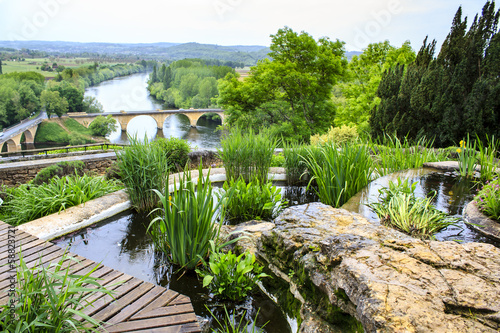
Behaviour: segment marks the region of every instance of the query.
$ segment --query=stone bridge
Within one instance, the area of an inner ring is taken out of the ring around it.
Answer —
[[[6,150],[9,152],[14,152],[22,150],[21,143],[25,143],[28,149],[34,149],[34,140],[37,129],[39,125],[43,120],[46,116],[43,114],[35,119],[28,119],[24,120],[20,123],[12,127],[4,129],[3,132],[0,132],[0,150],[5,150],[4,147],[6,144]],[[24,138],[23,142],[21,140]]]
[[[165,120],[170,116],[176,114],[182,114],[188,117],[192,127],[196,127],[199,118],[205,114],[214,113],[220,116],[223,123],[224,119],[224,110],[220,109],[190,109],[168,110],[161,110],[140,111],[124,111],[116,112],[94,113],[68,113],[68,117],[74,119],[84,126],[88,127],[95,117],[102,115],[103,116],[111,115],[120,125],[122,131],[126,131],[128,123],[134,118],[138,116],[144,115],[152,117],[157,123],[157,128],[162,130]]]

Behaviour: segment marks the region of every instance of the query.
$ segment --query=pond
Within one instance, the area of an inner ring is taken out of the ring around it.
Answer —
[[[223,318],[223,308],[221,303],[211,297],[208,291],[194,273],[181,274],[165,263],[162,256],[153,251],[152,241],[146,231],[150,219],[146,216],[127,211],[97,224],[54,241],[60,247],[71,246],[72,252],[146,281],[172,289],[190,297],[196,314],[208,320],[212,319],[209,309],[219,318]],[[389,180],[395,181],[396,177],[404,177],[417,182],[417,195],[422,196],[435,191],[434,203],[439,209],[456,216],[461,217],[463,209],[473,197],[473,183],[451,174],[425,168],[396,173],[374,181],[342,207],[346,209],[363,215],[369,219],[376,221],[378,217],[366,207],[366,203],[377,201],[379,188],[388,185]],[[246,311],[246,319],[250,321],[256,320],[257,327],[267,322],[265,332],[297,332],[300,322],[299,312],[300,306],[285,286],[279,283],[279,278],[275,277],[263,284],[269,296],[260,293],[250,298],[244,303],[231,305],[229,310],[237,310],[241,314]],[[452,240],[460,242],[486,242],[499,246],[500,244],[480,235],[462,221],[458,227],[450,227],[436,234],[437,240]],[[284,187],[284,196],[292,206],[317,201],[317,197],[312,191],[306,191],[305,187]],[[346,332],[348,328],[338,327],[338,332]],[[260,309],[257,319],[255,317],[258,309]]]

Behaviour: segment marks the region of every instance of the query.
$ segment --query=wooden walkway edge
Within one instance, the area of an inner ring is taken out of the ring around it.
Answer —
[[[69,256],[76,258],[79,262],[69,260],[64,262],[69,266],[72,274],[84,274],[93,268],[98,267],[91,275],[102,280],[98,281],[104,286],[115,291],[114,299],[101,293],[91,296],[96,300],[93,305],[85,309],[85,313],[91,317],[106,322],[104,326],[107,332],[168,333],[172,332],[201,332],[196,316],[189,298],[174,291],[144,281],[100,264],[80,256],[67,252]],[[8,265],[9,247],[12,251],[14,244],[16,252],[16,262],[18,262],[18,254],[21,247],[24,259],[29,267],[32,267],[41,260],[46,265],[59,260],[65,251],[61,248],[18,229],[14,234],[8,224],[0,221],[0,304],[5,304],[8,300],[9,279],[13,274]]]

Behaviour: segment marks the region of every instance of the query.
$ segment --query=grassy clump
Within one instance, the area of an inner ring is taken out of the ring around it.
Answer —
[[[218,241],[221,224],[217,222],[223,220],[225,212],[226,202],[225,195],[217,201],[213,192],[213,188],[208,176],[204,180],[200,164],[198,181],[192,180],[190,171],[185,170],[179,184],[174,183],[172,193],[166,188],[161,191],[154,189],[155,193],[162,207],[155,209],[152,213],[155,217],[151,222],[148,228],[157,250],[161,251],[167,254],[170,262],[187,269],[194,269],[202,259],[208,257],[210,241]]]
[[[35,136],[35,142],[49,142],[66,143],[70,143],[70,134],[63,129],[60,125],[54,122],[44,122],[40,123]]]
[[[422,167],[424,163],[447,160],[445,150],[437,151],[432,148],[433,141],[429,141],[424,138],[419,139],[414,145],[405,137],[403,141],[394,136],[385,135],[383,140],[369,143],[373,152],[377,174],[381,177],[396,171]]]
[[[66,128],[72,133],[76,133],[85,136],[90,136],[92,135],[92,131],[88,128],[81,124],[77,121],[74,119],[68,118],[63,120],[63,123]]]
[[[384,188],[380,190],[379,202],[370,204],[370,208],[375,212],[380,219],[382,223],[404,232],[410,235],[422,238],[432,238],[435,233],[451,225],[456,225],[459,219],[450,217],[445,213],[435,208],[432,204],[433,197],[420,198],[416,197],[415,193],[416,183],[410,184],[407,179],[403,182],[399,178],[397,184],[390,182],[388,188]]]
[[[345,143],[340,145],[327,145],[320,147],[311,147],[306,149],[306,153],[302,157],[312,177],[308,186],[309,188],[314,181],[317,185],[317,194],[322,202],[333,207],[340,207],[371,181],[371,177],[374,169],[373,162],[370,155],[369,148],[364,145],[358,145],[354,143]]]
[[[271,165],[274,152],[277,146],[277,140],[273,139],[269,133],[264,131],[256,135],[251,131],[244,131],[239,128],[233,128],[221,141],[221,148],[218,153],[222,157],[227,179],[231,179],[235,180],[241,177],[248,183],[256,178],[262,184],[267,183],[268,170]]]
[[[307,168],[306,164],[301,156],[307,156],[307,147],[303,145],[296,143],[288,143],[284,142],[284,146],[283,153],[285,159],[285,163],[287,183],[291,185],[299,184],[305,182],[305,175]]]
[[[188,155],[191,149],[189,143],[185,140],[178,138],[171,137],[167,139],[163,138],[159,138],[154,141],[153,140],[153,144],[159,145],[166,155],[170,171],[179,171],[183,169],[188,161]]]
[[[98,265],[93,268],[83,275],[69,273],[68,260],[77,261],[76,259],[64,253],[56,263],[51,263],[48,267],[44,265],[41,259],[33,266],[25,261],[21,253],[18,259],[18,264],[16,268],[16,279],[18,284],[15,288],[16,299],[10,298],[14,307],[10,307],[10,301],[0,307],[0,327],[3,332],[34,332],[41,333],[58,332],[63,333],[68,332],[101,332],[96,328],[102,328],[102,323],[86,315],[83,311],[95,302],[94,295],[101,294],[113,295],[111,291],[102,286],[91,274],[97,269]],[[83,319],[78,321],[75,316],[79,316]]]
[[[487,183],[483,187],[478,193],[474,199],[476,202],[479,209],[486,215],[496,220],[500,220],[500,178],[495,180]]]
[[[232,222],[239,222],[253,220],[251,219],[264,220],[271,219],[283,210],[287,203],[286,201],[282,200],[281,190],[274,186],[271,182],[261,185],[257,179],[247,184],[242,178],[236,181],[232,180],[224,182],[223,189],[229,192],[234,191],[234,193],[229,199],[227,205],[227,218]]]
[[[61,177],[69,175],[80,174],[82,173],[85,166],[84,161],[64,161],[47,167],[39,171],[33,180],[32,183],[36,185],[40,185],[48,182],[56,176]]]
[[[117,164],[119,171],[119,175],[126,188],[128,194],[133,207],[138,211],[149,211],[157,207],[159,203],[158,196],[151,190],[155,189],[163,192],[167,184],[167,177],[169,173],[169,169],[166,156],[160,145],[149,143],[145,137],[143,142],[133,137],[129,137],[130,146],[126,147],[122,150],[116,151],[117,157]]]
[[[17,225],[58,212],[65,209],[88,201],[118,190],[123,187],[115,180],[107,180],[103,177],[92,177],[85,175],[81,176],[76,175],[63,177],[54,176],[48,183],[40,185],[24,184],[8,190],[2,195],[6,198],[0,208],[0,216],[3,221],[12,225]]]

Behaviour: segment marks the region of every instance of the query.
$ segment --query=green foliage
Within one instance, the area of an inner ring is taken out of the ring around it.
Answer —
[[[301,183],[305,181],[305,175],[307,168],[306,164],[301,156],[307,156],[307,147],[303,145],[299,144],[295,142],[284,142],[284,147],[283,152],[285,159],[285,163],[287,183],[290,185],[293,185]]]
[[[91,130],[92,135],[104,137],[108,135],[114,131],[118,128],[117,121],[111,116],[113,115],[109,115],[105,117],[103,116],[98,116],[93,120],[89,126],[90,132]]]
[[[83,161],[65,161],[52,165],[51,165],[39,171],[33,180],[32,183],[36,185],[40,185],[49,182],[52,178],[56,176],[60,177],[77,174],[82,174],[84,169],[85,165]]]
[[[130,145],[119,151],[116,151],[117,159],[117,165],[119,169],[119,174],[128,194],[133,207],[138,211],[150,211],[158,206],[158,196],[151,190],[155,189],[160,191],[164,191],[167,184],[167,178],[169,171],[168,162],[165,154],[159,145],[147,142],[146,136],[142,142],[135,137],[129,137]]]
[[[479,209],[486,215],[496,220],[500,220],[500,178],[495,180],[487,183],[479,192],[474,199],[476,202]]]
[[[340,207],[370,182],[374,168],[369,149],[367,146],[353,143],[346,143],[339,145],[325,145],[321,147],[312,147],[307,149],[307,155],[302,157],[307,166],[308,170],[312,177],[309,182],[308,189],[314,180],[318,188],[316,191],[321,201],[322,202],[333,207]]]
[[[280,153],[281,154],[273,154],[271,162],[270,167],[285,167],[285,159],[284,155]]]
[[[235,180],[242,177],[247,183],[256,179],[262,184],[267,182],[268,171],[272,161],[272,157],[277,146],[277,140],[272,138],[268,131],[263,131],[257,135],[251,131],[245,131],[238,127],[235,127],[221,139],[221,149],[217,149],[223,162],[226,173],[227,180]]]
[[[49,117],[54,114],[60,117],[68,111],[69,105],[65,97],[61,97],[59,91],[52,91],[44,90],[41,95],[40,99],[42,104],[46,111],[48,116]]]
[[[480,175],[481,180],[486,181],[491,180],[498,176],[499,172],[498,169],[500,166],[496,157],[500,149],[500,142],[493,137],[486,136],[486,145],[476,136],[476,146],[479,151],[479,162],[481,170]]]
[[[335,115],[335,107],[332,102],[332,87],[343,74],[347,64],[344,54],[343,43],[339,41],[333,42],[326,38],[321,38],[316,42],[313,37],[304,32],[298,34],[289,28],[285,27],[272,36],[271,51],[269,55],[273,60],[266,59],[259,62],[257,66],[251,68],[249,77],[242,81],[232,74],[228,75],[219,84],[219,95],[218,104],[225,110],[226,120],[229,125],[237,125],[241,127],[270,128],[275,135],[290,139],[297,139],[308,140],[312,134],[324,132],[331,126]]]
[[[288,203],[282,200],[281,190],[274,186],[269,182],[262,184],[256,179],[247,184],[243,178],[239,178],[236,182],[234,179],[225,182],[223,187],[226,192],[235,192],[228,201],[227,206],[227,218],[232,222],[239,222],[248,221],[253,219],[262,220],[266,220],[271,219],[280,213]]]
[[[264,332],[263,329],[267,323],[260,328],[256,328],[256,321],[260,308],[257,312],[256,317],[251,326],[249,326],[249,322],[244,322],[246,311],[242,314],[240,321],[238,323],[235,314],[231,316],[228,312],[226,306],[224,306],[225,317],[224,318],[224,323],[221,323],[219,319],[213,314],[211,310],[209,310],[212,316],[220,327],[216,329],[212,329],[212,332],[219,333],[260,333]]]
[[[83,100],[83,106],[82,111],[88,113],[100,113],[104,112],[102,104],[94,97],[90,96],[85,96]]]
[[[67,102],[67,112],[83,112],[83,92],[77,87],[69,81],[63,81],[60,83],[51,85],[49,90],[53,92],[58,92],[60,97],[65,99]]]
[[[79,261],[65,252],[56,263],[51,263],[48,267],[43,264],[42,258],[34,265],[26,262],[21,252],[19,256],[19,261],[16,271],[16,279],[18,283],[15,289],[17,299],[11,298],[14,305],[14,313],[11,313],[10,301],[0,307],[0,327],[3,332],[19,333],[86,332],[101,332],[96,328],[102,328],[101,322],[86,315],[83,311],[96,301],[95,295],[104,294],[112,296],[113,292],[102,286],[97,279],[91,276],[98,267],[97,265],[84,274],[70,274],[68,261]],[[76,316],[82,317],[82,321],[75,319]]]
[[[462,177],[473,177],[476,170],[477,165],[476,150],[476,143],[471,143],[467,134],[467,141],[461,140],[460,143],[460,148],[457,149],[458,157],[459,172]]]
[[[381,100],[380,104],[372,110],[370,121],[372,136],[382,136],[384,132],[396,133],[399,138],[407,136],[412,139],[424,136],[435,139],[435,144],[439,147],[449,146],[465,137],[468,133],[472,136],[479,135],[482,139],[486,136],[500,135],[500,129],[497,125],[500,118],[500,102],[497,95],[500,90],[500,79],[498,72],[500,57],[500,38],[497,28],[500,12],[495,10],[495,2],[488,1],[484,6],[481,15],[476,16],[467,32],[467,18],[462,19],[462,11],[461,6],[457,11],[449,34],[443,44],[437,58],[434,57],[436,42],[427,43],[426,38],[414,62],[407,66],[397,66],[386,71],[378,88],[377,95]]]
[[[54,176],[48,183],[40,185],[24,184],[8,192],[8,198],[1,207],[0,213],[3,221],[12,225],[18,225],[45,216],[52,214],[73,206],[81,204],[88,201],[118,190],[122,188],[116,180],[107,180],[103,177],[92,177],[85,175],[81,176],[75,175],[62,177]]]
[[[408,40],[399,48],[390,45],[388,40],[383,42],[369,44],[360,56],[354,56],[348,64],[346,75],[342,81],[337,87],[340,92],[340,96],[334,99],[338,107],[335,122],[335,126],[347,125],[351,126],[355,125],[361,129],[367,129],[370,111],[380,103],[380,98],[376,97],[376,92],[384,72],[398,64],[402,64],[406,65],[414,61],[416,56]]]
[[[357,141],[358,137],[357,128],[352,126],[343,125],[340,127],[331,127],[326,134],[321,135],[317,134],[313,136],[311,136],[310,141],[311,145],[336,144],[340,144]]]
[[[457,225],[458,218],[453,218],[435,208],[432,204],[433,197],[421,198],[417,198],[414,192],[416,187],[416,183],[410,185],[407,179],[403,182],[398,178],[398,185],[390,181],[389,188],[384,188],[379,190],[380,195],[378,203],[373,203],[368,206],[378,215],[382,223],[383,223],[413,236],[424,238],[432,238],[435,233],[451,225]]]
[[[174,183],[172,192],[166,187],[160,191],[155,189],[153,190],[160,203],[161,207],[156,209],[151,213],[155,217],[151,222],[148,228],[157,250],[167,254],[170,262],[187,269],[194,269],[200,261],[208,256],[210,241],[218,241],[221,224],[217,222],[225,217],[226,198],[221,196],[217,202],[208,175],[204,180],[201,165],[200,165],[197,182],[192,180],[190,171],[185,170],[182,176],[179,180],[179,184]]]
[[[210,61],[198,59],[186,59],[173,62],[170,65],[162,64],[158,71],[155,67],[148,83],[148,89],[151,95],[157,99],[165,102],[166,106],[170,108],[208,108],[211,104],[211,99],[218,95],[217,81],[225,76],[229,73],[235,73],[234,69],[228,66],[220,65],[212,65]]]
[[[179,138],[171,137],[167,139],[165,138],[157,138],[152,144],[158,145],[163,151],[166,155],[167,159],[170,169],[170,171],[181,170],[183,169],[188,161],[188,155],[191,149],[189,143],[185,140]]]
[[[377,173],[379,177],[401,170],[422,167],[424,163],[440,161],[448,159],[445,150],[437,150],[432,149],[432,142],[423,137],[418,140],[413,145],[406,136],[402,141],[395,136],[386,135],[380,140],[370,141],[370,145],[373,153]]]
[[[208,263],[204,262],[204,270],[196,270],[199,276],[203,278],[203,286],[209,288],[213,294],[223,299],[234,301],[242,301],[256,286],[256,284],[269,275],[262,273],[263,267],[256,262],[255,255],[247,251],[237,256],[230,250],[226,253],[221,252],[216,246],[214,241],[210,241],[211,251]]]

